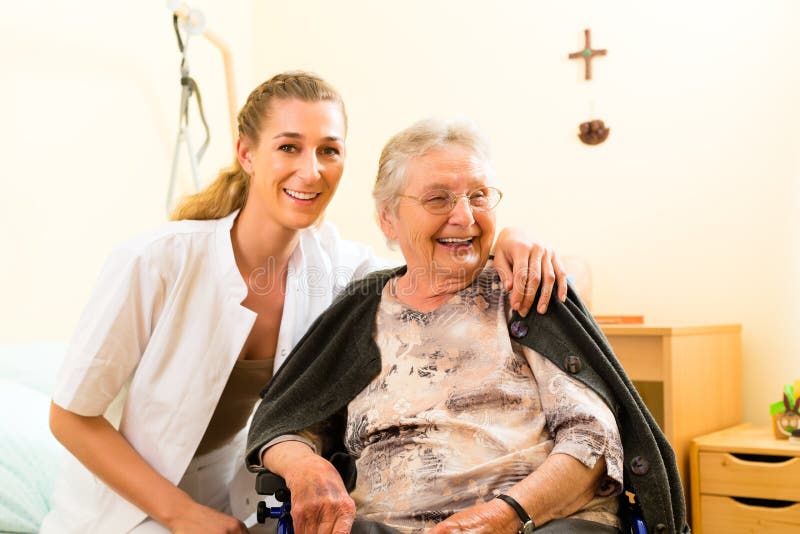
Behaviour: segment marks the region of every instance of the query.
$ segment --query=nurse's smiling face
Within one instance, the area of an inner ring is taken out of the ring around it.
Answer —
[[[297,99],[275,99],[271,102],[257,146],[251,146],[246,139],[239,146],[239,159],[244,169],[250,176],[251,181],[248,202],[254,201],[261,205],[269,221],[284,229],[297,230],[308,227],[320,218],[337,189],[344,167],[346,122],[341,106],[337,102],[323,101],[310,102]]]

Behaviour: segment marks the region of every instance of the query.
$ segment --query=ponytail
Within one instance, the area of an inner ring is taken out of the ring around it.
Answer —
[[[171,220],[182,220],[186,219],[205,220],[222,218],[243,207],[249,190],[250,178],[237,160],[229,167],[221,170],[216,179],[201,191],[183,198],[171,213]]]

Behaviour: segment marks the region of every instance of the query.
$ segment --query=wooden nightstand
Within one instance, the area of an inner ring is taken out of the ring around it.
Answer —
[[[697,438],[692,442],[690,451],[692,524],[694,534],[740,533],[783,534],[800,532],[800,443],[774,439],[771,427],[754,427],[750,425],[741,425]]]
[[[615,353],[675,451],[680,474],[688,502],[689,446],[693,438],[742,423],[742,407],[738,395],[742,388],[741,352],[741,325],[715,325],[600,325]]]

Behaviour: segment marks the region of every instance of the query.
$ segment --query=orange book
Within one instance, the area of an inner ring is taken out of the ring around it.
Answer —
[[[593,315],[598,324],[644,324],[644,315]]]

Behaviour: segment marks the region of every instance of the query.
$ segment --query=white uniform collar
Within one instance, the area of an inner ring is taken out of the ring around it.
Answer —
[[[247,288],[236,265],[232,242],[231,231],[234,222],[240,211],[237,209],[225,217],[218,219],[216,229],[215,243],[216,247],[215,254],[220,273],[221,283],[230,293],[237,303],[241,303],[247,296]]]

